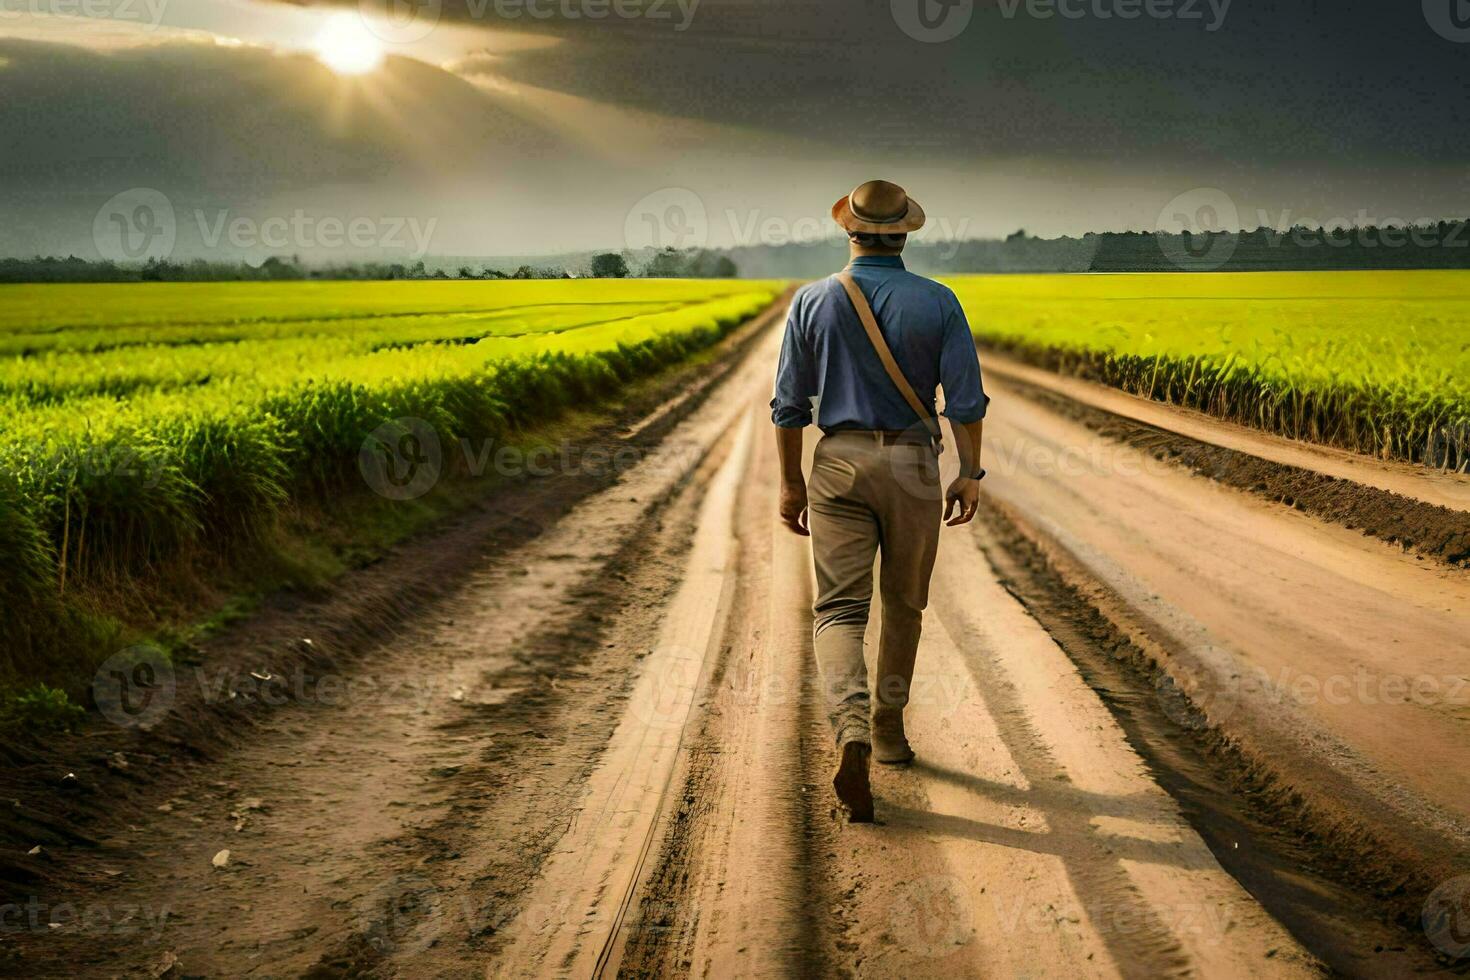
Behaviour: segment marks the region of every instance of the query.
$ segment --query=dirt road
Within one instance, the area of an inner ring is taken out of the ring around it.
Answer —
[[[341,669],[340,698],[299,697],[260,716],[251,732],[180,780],[139,791],[144,802],[92,847],[53,847],[69,875],[34,898],[41,912],[6,912],[0,969],[27,976],[1003,976],[1288,976],[1320,974],[1324,954],[1343,972],[1380,976],[1433,965],[1427,953],[1390,948],[1403,934],[1363,918],[1337,946],[1283,922],[1270,889],[1239,882],[1217,817],[1181,800],[1176,777],[1116,706],[1123,681],[1103,689],[1046,615],[1025,598],[1008,540],[991,526],[945,530],[909,713],[916,765],[876,772],[877,825],[843,824],[829,792],[833,747],[812,686],[809,547],[774,522],[775,475],[765,413],[778,333],[768,329],[724,380],[618,479],[515,548],[479,552],[457,585],[419,607],[398,634]],[[1277,753],[1283,772],[1330,792],[1364,795],[1407,850],[1457,837],[1470,806],[1452,756],[1470,712],[1447,689],[1465,670],[1470,589],[1461,573],[1396,553],[1387,545],[1164,465],[1118,466],[1117,446],[997,385],[989,432],[992,500],[1122,621],[1209,715],[1205,722],[1163,698],[1153,707],[1185,729],[1249,720],[1250,752]],[[1281,698],[1281,669],[1326,681],[1361,674],[1378,699]],[[1446,684],[1429,706],[1383,695],[1384,678],[1424,674]],[[1046,467],[1081,450],[1098,460],[1049,475]],[[1307,866],[1289,872],[1328,902]],[[1373,916],[1372,895],[1341,916]]]
[[[1021,398],[1006,399],[991,430],[999,479],[990,488],[995,497],[1028,516],[1137,622],[1142,623],[1185,689],[1206,705],[1210,723],[1237,733],[1301,788],[1320,782],[1319,795],[1372,799],[1355,812],[1378,811],[1380,836],[1421,845],[1439,835],[1459,841],[1458,854],[1470,852],[1470,790],[1460,764],[1470,727],[1470,584],[1464,571],[1438,568],[1347,528],[1326,525],[1278,504],[1216,485],[1129,452]]]

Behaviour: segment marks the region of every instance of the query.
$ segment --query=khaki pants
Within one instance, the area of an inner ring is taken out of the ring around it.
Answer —
[[[873,588],[874,558],[881,554],[880,586],[882,617],[875,683],[879,707],[901,711],[907,700],[940,530],[942,493],[938,485],[938,461],[927,443],[886,444],[878,433],[841,431],[823,437],[817,445],[809,487],[809,519],[817,583],[814,611],[814,647],[829,715],[838,744],[870,740],[872,706],[863,646]]]

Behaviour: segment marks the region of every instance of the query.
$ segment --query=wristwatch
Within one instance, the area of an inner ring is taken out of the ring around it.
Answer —
[[[977,481],[983,480],[987,473],[987,471],[984,467],[980,467],[974,474],[969,476],[969,479]]]

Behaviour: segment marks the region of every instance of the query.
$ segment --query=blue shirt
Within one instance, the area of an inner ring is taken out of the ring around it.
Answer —
[[[903,431],[920,421],[886,373],[845,290],[835,276],[803,286],[795,295],[788,317],[771,406],[773,423],[784,428],[800,428],[813,423],[813,398],[818,399],[817,423],[823,431],[847,429]],[[882,334],[903,374],[933,415],[936,387],[943,387],[946,399],[945,416],[958,425],[983,419],[989,399],[984,392],[974,341],[961,305],[948,287],[907,271],[899,256],[862,256],[851,261],[851,273],[872,308]]]

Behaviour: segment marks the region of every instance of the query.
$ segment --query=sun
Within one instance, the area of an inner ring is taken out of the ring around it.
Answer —
[[[335,14],[325,22],[314,39],[313,45],[317,58],[330,69],[341,75],[359,75],[374,71],[384,62],[384,51],[380,41],[357,15],[347,13]]]

